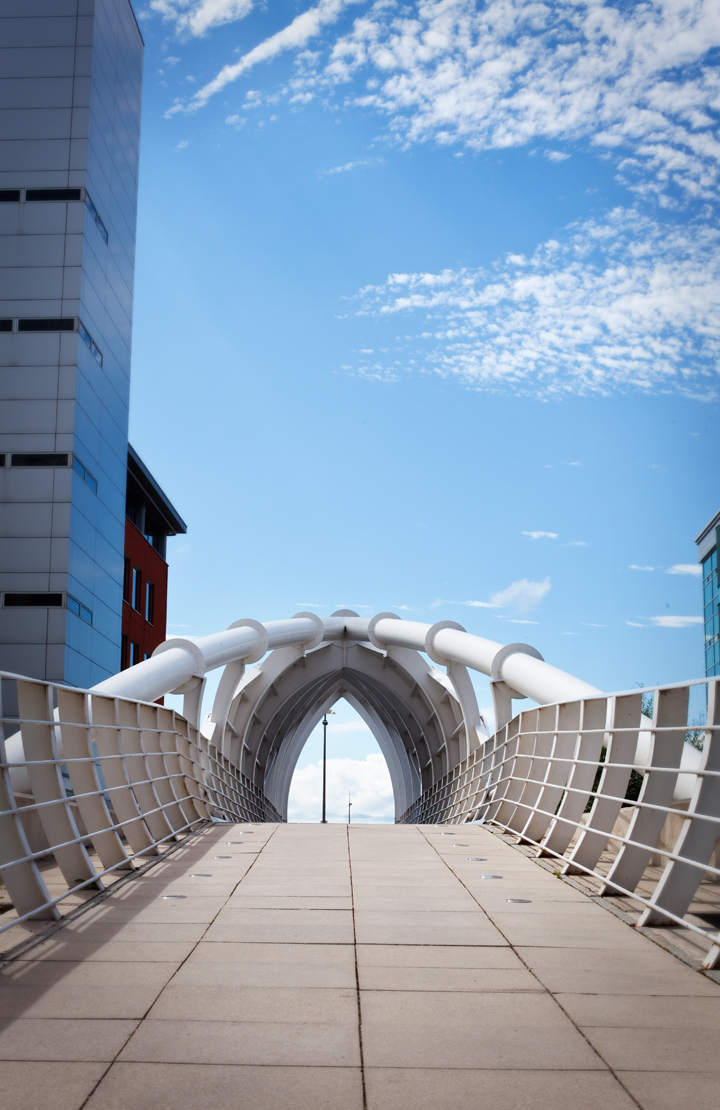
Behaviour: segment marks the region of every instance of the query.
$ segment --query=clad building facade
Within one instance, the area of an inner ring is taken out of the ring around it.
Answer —
[[[718,565],[718,551],[720,536],[720,511],[718,511],[701,532],[695,540],[698,547],[698,558],[702,568],[705,665],[707,677],[720,676],[720,569]]]
[[[0,669],[86,687],[119,670],[123,597],[129,388],[143,45],[130,0],[0,0],[0,593]]]

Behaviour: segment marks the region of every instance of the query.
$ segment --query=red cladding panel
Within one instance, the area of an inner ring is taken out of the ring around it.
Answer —
[[[147,652],[149,656],[166,637],[167,599],[168,565],[136,527],[126,517],[125,524],[125,555],[129,562],[129,583],[123,603],[122,622],[122,632],[127,645],[122,664],[123,669],[129,665],[130,642],[139,644],[141,662]],[[141,578],[140,589],[141,611],[134,610],[132,592],[133,568],[138,568]],[[145,619],[145,604],[148,582],[153,584],[153,603],[152,624]]]

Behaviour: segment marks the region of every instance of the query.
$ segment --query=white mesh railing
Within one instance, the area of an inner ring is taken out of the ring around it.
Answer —
[[[705,967],[720,966],[720,933],[688,919],[687,913],[703,879],[720,880],[715,854],[720,836],[720,679],[710,679],[543,706],[521,712],[413,804],[400,819],[405,823],[493,823],[538,849],[538,855],[558,858],[564,873],[593,875],[602,880],[601,893],[629,895],[644,905],[638,925],[680,924],[712,940]],[[658,856],[662,861],[661,875],[648,883],[648,866]]]
[[[2,674],[2,691],[7,713],[0,711],[0,878],[15,912],[0,920],[0,934],[22,921],[60,918],[60,903],[84,890],[102,890],[104,877],[131,869],[214,819],[255,822],[281,820],[264,795],[183,717],[170,708]],[[52,895],[45,880],[50,867],[56,889],[60,875],[60,893]]]

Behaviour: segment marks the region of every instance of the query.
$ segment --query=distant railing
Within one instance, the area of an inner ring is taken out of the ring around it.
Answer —
[[[720,836],[720,680],[713,679],[560,703],[522,711],[417,800],[399,820],[409,824],[478,822],[497,825],[538,849],[538,854],[562,860],[562,873],[594,875],[602,880],[601,893],[630,895],[645,906],[638,926],[679,923],[713,941],[704,967],[720,966],[720,933],[685,919],[703,877],[720,878],[715,854]],[[659,856],[665,866],[650,895],[637,890],[653,857]],[[643,776],[638,790],[630,789],[633,770]],[[615,854],[610,865],[598,866],[606,851]]]
[[[278,814],[259,789],[237,770],[197,729],[171,708],[3,674],[1,689],[6,712],[0,711],[0,879],[17,914],[0,921],[0,934],[21,921],[60,918],[59,904],[71,894],[104,888],[103,877],[117,871],[127,871],[215,819],[248,822],[281,821]],[[62,891],[52,897],[45,880],[53,864],[53,884],[60,874]]]

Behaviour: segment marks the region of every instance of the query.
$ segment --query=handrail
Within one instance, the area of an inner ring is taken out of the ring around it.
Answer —
[[[15,910],[0,920],[0,935],[23,921],[58,919],[62,902],[89,887],[104,888],[104,878],[120,870],[131,870],[138,859],[154,855],[213,821],[277,821],[281,819],[260,790],[235,768],[193,724],[170,708],[138,700],[110,696],[3,673],[3,689],[16,688],[20,717],[0,714],[0,876]],[[44,877],[53,864],[63,877],[65,889],[52,898]],[[14,744],[13,758],[6,751],[6,736]],[[27,789],[18,793],[18,783]]]
[[[559,860],[563,873],[591,875],[602,881],[601,893],[629,895],[644,908],[638,924],[642,927],[678,923],[712,941],[704,967],[720,967],[720,933],[692,920],[691,907],[700,883],[708,876],[720,880],[720,679],[705,679],[559,702],[519,713],[413,803],[400,820],[405,823],[484,823],[500,827],[542,855]],[[690,689],[699,686],[706,687],[706,720],[690,722]],[[632,771],[644,771],[637,798],[627,796]],[[660,878],[647,872],[652,859],[659,855],[664,864]],[[638,737],[642,737],[647,757],[638,762]],[[687,742],[702,737],[702,752]],[[649,895],[640,891],[652,880],[653,890]],[[651,717],[642,699],[652,700]]]

